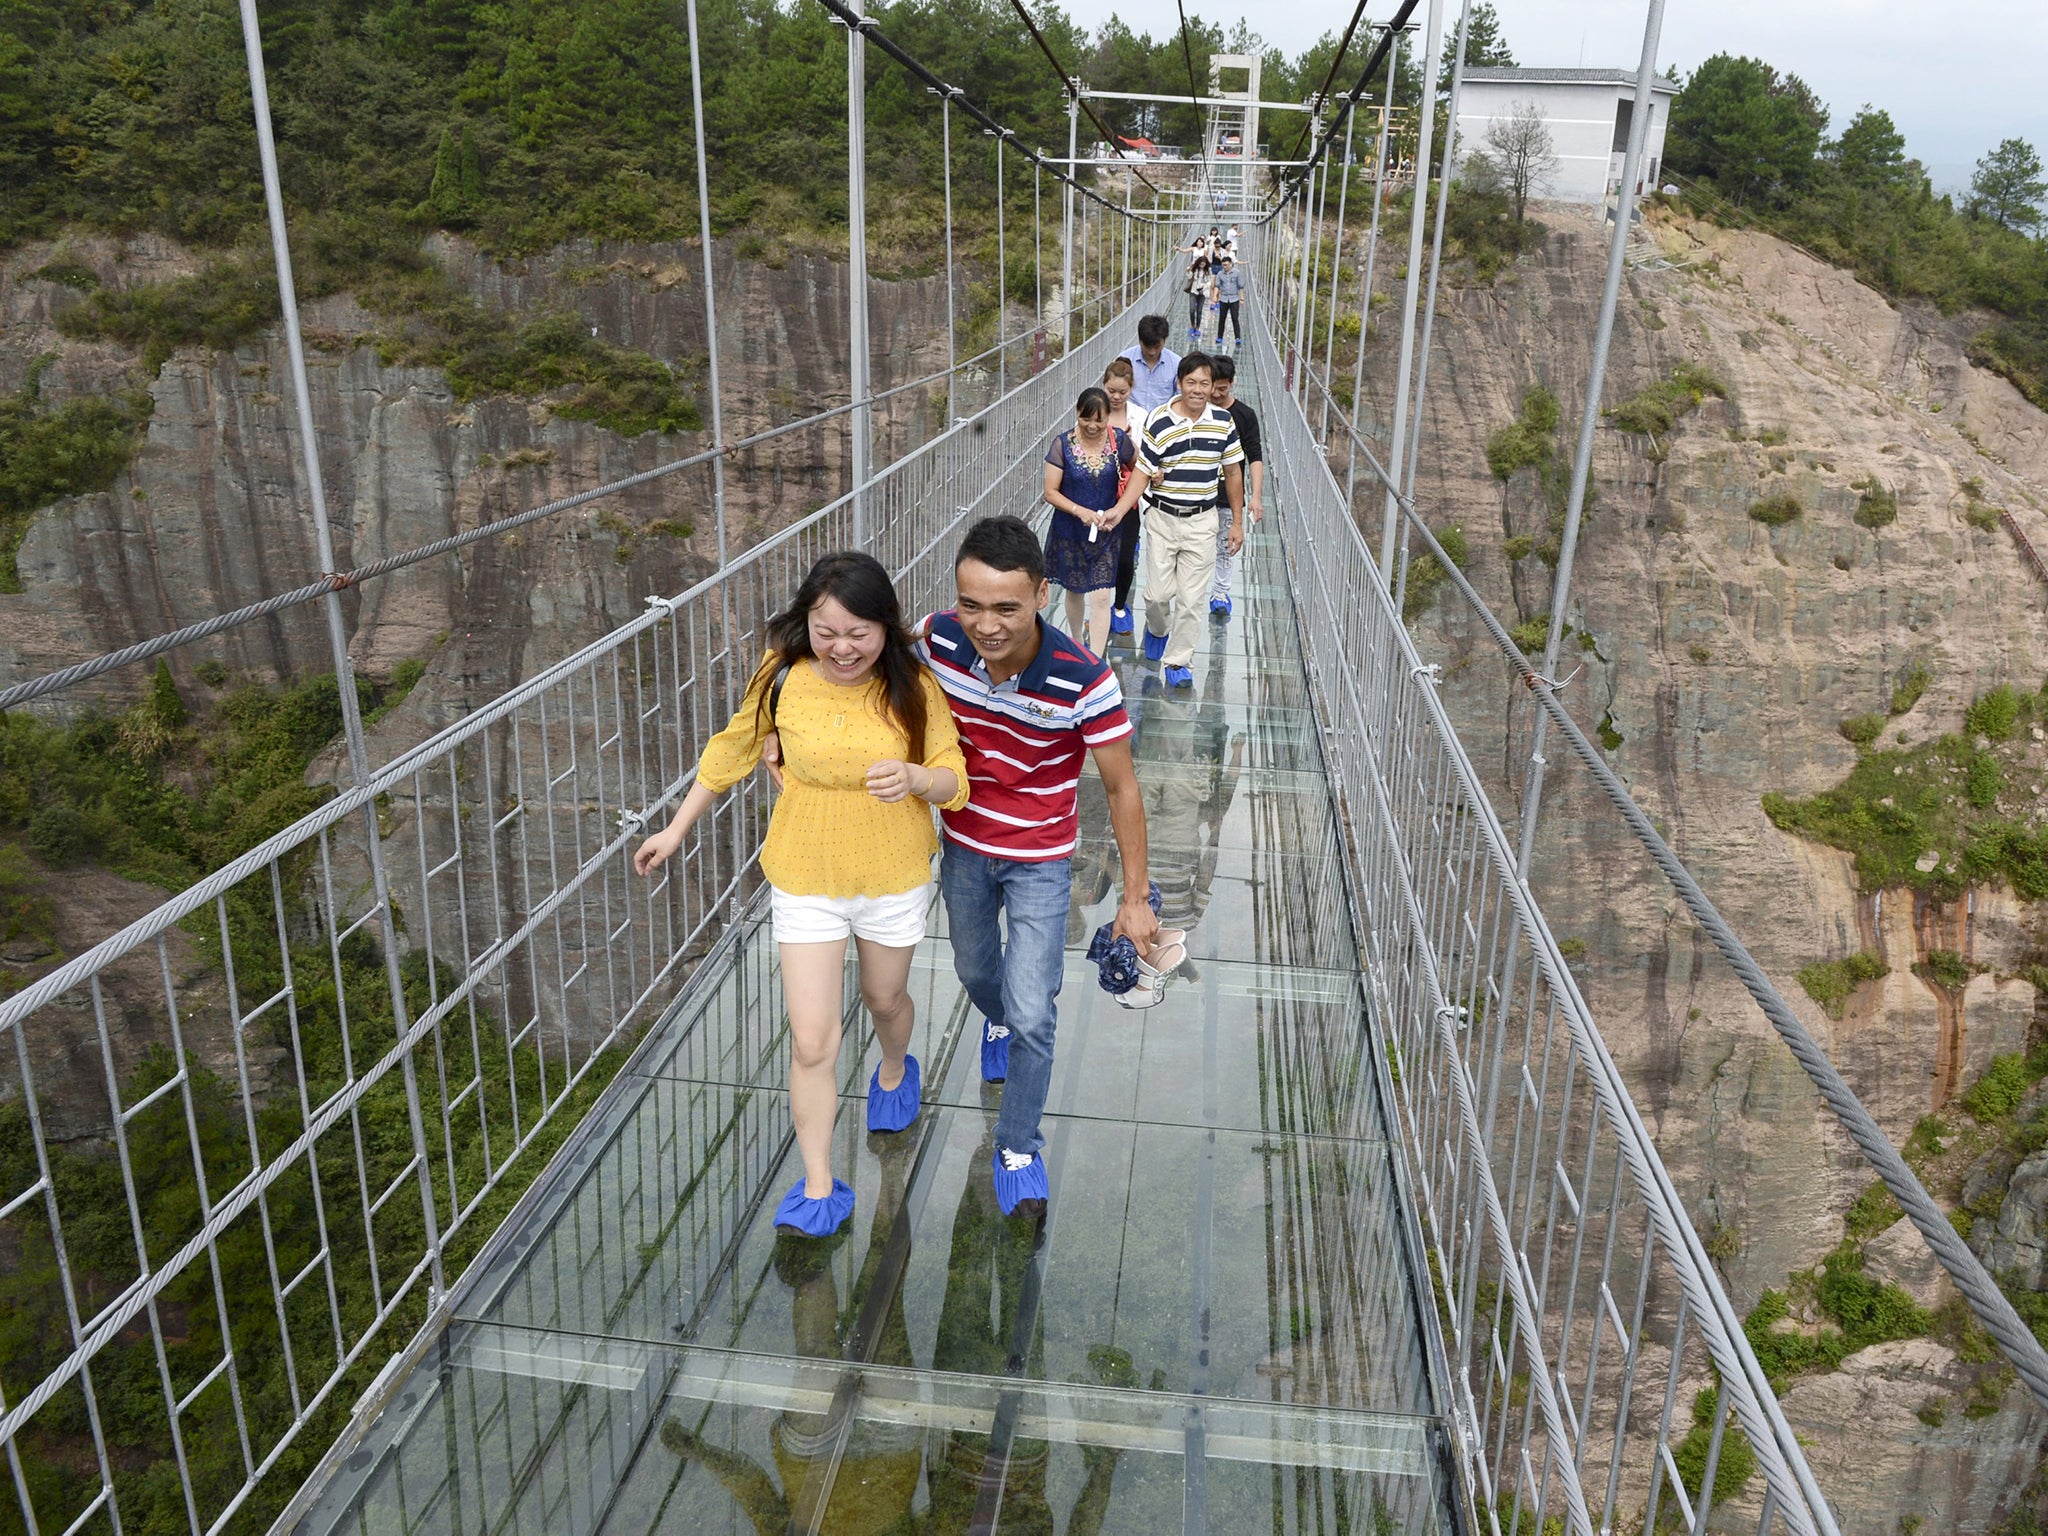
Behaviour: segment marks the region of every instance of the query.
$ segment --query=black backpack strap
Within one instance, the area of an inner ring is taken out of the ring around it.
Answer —
[[[768,709],[772,728],[776,723],[780,699],[791,668],[791,663],[785,659],[778,667],[769,686]]]

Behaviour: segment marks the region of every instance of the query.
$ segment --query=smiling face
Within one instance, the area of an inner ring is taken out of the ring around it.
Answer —
[[[867,681],[885,646],[887,636],[883,625],[854,615],[835,598],[827,594],[808,611],[807,624],[812,653],[824,675],[835,682],[851,686]]]
[[[955,570],[958,593],[957,615],[973,646],[998,680],[1019,672],[1035,657],[1040,641],[1036,614],[1049,595],[1045,581],[1033,582],[1025,570],[1000,571],[972,558],[960,561]]]
[[[1198,367],[1183,375],[1179,382],[1179,392],[1183,402],[1191,413],[1197,415],[1210,404],[1213,381],[1211,370],[1206,367]]]

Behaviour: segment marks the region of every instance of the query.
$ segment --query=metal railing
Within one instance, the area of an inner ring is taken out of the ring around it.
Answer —
[[[430,1337],[447,1318],[451,1282],[624,1053],[615,1049],[659,1015],[754,887],[768,804],[758,784],[737,786],[652,882],[630,874],[632,845],[689,783],[703,743],[724,724],[760,658],[762,629],[820,553],[852,544],[857,511],[913,611],[950,597],[950,554],[966,519],[1038,501],[1044,437],[1132,332],[1136,312],[1165,306],[1171,281],[1163,270],[1130,310],[1037,374],[805,519],[449,728],[0,1005],[14,1070],[0,1088],[20,1133],[0,1164],[0,1237],[15,1252],[12,1301],[48,1338],[33,1379],[0,1382],[0,1432],[26,1530],[132,1528],[212,1530],[268,1521],[403,1344]],[[133,1454],[149,1441],[170,1444],[174,1481]],[[72,1144],[104,1135],[105,1157]]]
[[[1292,570],[1304,645],[1341,826],[1384,1089],[1396,1112],[1441,1359],[1452,1399],[1443,1405],[1480,1527],[1501,1533],[1752,1526],[1760,1532],[1832,1533],[1837,1527],[1564,959],[1516,869],[1515,853],[1399,616],[1301,408],[1288,394],[1260,293],[1252,292],[1245,354],[1264,415],[1269,491]]]

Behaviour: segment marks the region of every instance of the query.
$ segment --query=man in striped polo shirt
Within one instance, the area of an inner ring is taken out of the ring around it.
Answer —
[[[1150,908],[1143,802],[1130,751],[1131,726],[1115,674],[1098,657],[1038,617],[1048,597],[1041,544],[1029,525],[1014,517],[991,517],[970,527],[956,557],[957,608],[929,616],[920,627],[920,651],[946,695],[960,734],[971,787],[967,805],[942,814],[945,832],[940,878],[957,975],[983,1017],[983,1079],[1006,1083],[995,1135],[994,1184],[1004,1214],[1043,1215],[1049,1195],[1040,1122],[1050,1081],[1074,851],[1078,842],[1077,789],[1085,756],[1092,750],[1103,781],[1125,881],[1115,928],[1149,956],[1158,921]]]
[[[1221,537],[1231,554],[1240,548],[1244,538],[1243,465],[1245,456],[1232,414],[1209,403],[1214,373],[1208,355],[1195,351],[1180,360],[1177,396],[1145,417],[1131,480],[1117,506],[1112,524],[1128,514],[1142,495],[1146,505],[1145,657],[1163,663],[1167,687],[1192,686],[1192,661],[1205,602],[1214,576],[1219,533],[1219,507],[1227,501],[1231,520]]]

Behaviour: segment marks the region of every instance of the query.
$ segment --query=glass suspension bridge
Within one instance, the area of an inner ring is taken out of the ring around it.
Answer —
[[[1634,114],[1544,654],[1525,657],[1437,544],[1413,501],[1444,218],[1426,183],[1410,205],[1391,436],[1379,451],[1330,380],[1341,281],[1380,255],[1390,55],[1467,26],[1437,0],[1367,23],[1368,67],[1300,105],[1189,86],[1209,139],[1185,164],[1090,164],[1076,153],[1090,94],[1038,37],[1069,107],[1069,154],[1039,153],[840,0],[849,64],[849,403],[742,440],[725,436],[704,143],[697,141],[711,446],[692,456],[350,571],[335,565],[252,1],[241,0],[318,575],[301,589],[0,692],[8,708],[302,603],[324,607],[346,724],[348,783],[321,809],[0,1003],[31,1144],[0,1204],[12,1255],[41,1263],[63,1333],[40,1380],[5,1382],[0,1421],[22,1530],[120,1532],[134,1479],[174,1477],[188,1529],[331,1533],[929,1532],[1838,1530],[1527,880],[1546,757],[1625,821],[1939,1255],[2036,1397],[2048,1401],[2048,1360],[1557,699],[1558,650],[1646,114]],[[762,625],[821,552],[858,545],[895,571],[909,612],[945,605],[959,532],[987,512],[1037,513],[1044,436],[1150,313],[1178,312],[1177,245],[1217,215],[1241,223],[1248,284],[1239,384],[1265,422],[1268,516],[1242,558],[1237,618],[1210,628],[1189,692],[1162,693],[1127,646],[1111,650],[1131,701],[1153,869],[1191,951],[1162,1008],[1124,1015],[1095,988],[1081,949],[1116,901],[1102,786],[1085,778],[1059,1047],[1048,1110],[1051,1210],[1040,1224],[1002,1219],[987,1178],[995,1101],[941,927],[913,971],[926,1106],[909,1134],[867,1137],[858,1103],[877,1052],[853,987],[835,1159],[860,1196],[852,1229],[824,1255],[777,1247],[770,1214],[794,1167],[785,1024],[757,863],[768,791],[738,787],[654,883],[631,876],[631,849],[679,796],[758,660]],[[343,590],[657,480],[715,516],[717,569],[386,763],[371,763],[352,689]],[[1059,195],[1027,238],[1060,243],[1061,290],[979,356],[957,357],[950,281],[946,371],[877,394],[869,376],[863,94],[870,62],[918,77],[945,132],[948,270],[955,121]],[[1434,557],[1520,684],[1534,736],[1519,825],[1496,812],[1399,611],[1412,559]],[[80,1059],[102,1088],[133,1258],[123,1273],[75,1268],[39,1077]],[[727,476],[740,449],[820,429],[845,436],[851,485],[824,508],[743,549],[726,526]],[[946,407],[929,440],[879,462],[874,412],[917,389]],[[173,1456],[139,1470],[102,1385],[143,1385]],[[1308,113],[1295,157],[1265,161],[1239,129],[1251,111]],[[232,1042],[230,1070],[209,1088],[185,1043],[205,1027]],[[1349,214],[1359,119],[1376,148],[1369,221]],[[169,1047],[143,1090],[128,1076],[138,1029]],[[60,1434],[71,1447],[64,1477],[39,1476],[30,1449]],[[181,1218],[144,1222],[143,1187],[181,1189]],[[202,1134],[201,1096],[225,1091],[233,1134]],[[1651,73],[1663,8],[1650,0],[1638,80]],[[698,121],[697,15],[686,3]],[[1436,163],[1425,111],[1415,164]]]

